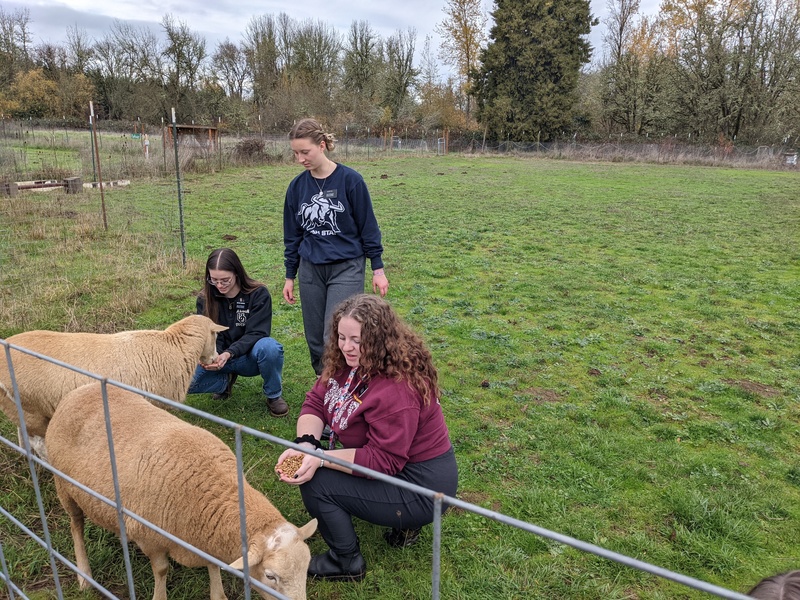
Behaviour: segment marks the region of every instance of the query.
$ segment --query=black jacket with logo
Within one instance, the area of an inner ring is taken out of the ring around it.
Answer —
[[[259,339],[270,336],[271,332],[272,308],[272,301],[268,289],[264,286],[256,288],[252,293],[239,292],[236,297],[229,299],[216,292],[212,300],[217,303],[217,323],[228,327],[228,329],[219,333],[216,344],[218,353],[229,351],[233,358],[247,354]],[[201,294],[197,299],[197,314],[204,314],[205,302],[205,297]]]

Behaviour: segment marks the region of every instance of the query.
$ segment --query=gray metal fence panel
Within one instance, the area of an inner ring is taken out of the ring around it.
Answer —
[[[44,539],[40,538],[0,505],[0,513],[27,535],[47,550],[54,576],[54,587],[60,600],[63,596],[56,566],[56,560],[87,579],[92,586],[108,598],[117,598],[113,594],[88,577],[58,551],[52,547],[35,466],[39,466],[68,481],[99,500],[117,509],[122,533],[124,529],[123,515],[133,519],[244,581],[245,599],[250,600],[250,585],[283,600],[288,600],[285,596],[250,579],[246,560],[247,550],[243,485],[242,434],[248,435],[309,454],[322,456],[318,450],[312,450],[289,441],[242,425],[101,376],[12,344],[0,339],[10,371],[14,397],[21,420],[22,447],[1,436],[0,441],[27,458],[44,532]],[[239,484],[240,531],[245,562],[242,572],[235,569],[167,532],[125,508],[122,503],[117,476],[108,408],[107,385],[112,385],[141,395],[169,408],[185,412],[233,430],[235,434],[235,451]],[[25,425],[11,357],[11,349],[86,375],[101,382],[115,491],[115,499],[106,498],[59,471],[33,453]],[[440,597],[442,510],[444,504],[462,509],[495,521],[571,547],[657,576],[715,596],[732,600],[748,600],[749,596],[696,579],[508,516],[340,459],[330,455],[324,455],[326,460],[374,478],[430,498],[434,500],[433,529],[433,551],[431,568],[432,598],[436,600]],[[0,579],[6,586],[10,599],[14,600],[14,593],[26,598],[22,591],[11,579],[0,540]],[[135,598],[132,570],[123,532],[121,538],[130,598]]]

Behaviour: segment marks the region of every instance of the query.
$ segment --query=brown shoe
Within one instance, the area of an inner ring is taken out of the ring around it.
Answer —
[[[217,401],[222,400],[227,400],[231,396],[232,388],[235,383],[239,374],[234,374],[229,375],[228,384],[224,392],[220,393],[216,393],[212,395],[212,399]]]
[[[289,407],[283,398],[279,396],[280,397],[274,398],[267,398],[267,402],[269,410],[272,416],[277,417],[281,417],[287,415],[289,411]]]

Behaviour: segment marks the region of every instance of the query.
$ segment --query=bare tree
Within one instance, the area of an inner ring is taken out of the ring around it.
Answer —
[[[212,57],[212,65],[214,77],[222,86],[229,97],[239,100],[243,100],[245,82],[248,76],[248,70],[245,52],[227,39],[220,43]]]
[[[424,129],[462,127],[467,126],[464,108],[466,103],[461,84],[451,76],[446,81],[442,81],[438,65],[433,54],[431,37],[427,35],[421,55],[420,66],[420,72],[417,83],[417,93],[419,100],[417,111],[419,118],[418,123]]]
[[[455,67],[458,81],[462,90],[466,87],[470,72],[477,69],[479,62],[479,53],[487,38],[485,30],[488,18],[482,7],[482,0],[447,0],[446,5],[443,9],[446,18],[435,27],[435,31],[443,38],[440,47],[440,56],[445,63]],[[466,107],[466,117],[469,122],[471,108],[469,98]]]
[[[364,95],[371,98],[378,91],[378,80],[382,66],[382,43],[380,37],[371,27],[367,21],[353,21],[350,26],[344,47],[343,66],[343,86],[355,94]]]
[[[281,69],[285,72],[291,71],[293,65],[294,47],[294,42],[296,38],[296,30],[297,26],[295,22],[287,13],[281,12],[278,16],[276,21],[277,31],[277,38],[278,58]]]
[[[438,126],[440,121],[440,102],[442,89],[438,65],[435,61],[431,47],[431,36],[426,36],[421,56],[420,73],[417,86],[420,103],[419,110],[422,117],[428,127]]]
[[[614,126],[621,126],[626,133],[634,134],[643,133],[651,123],[652,105],[655,91],[663,80],[655,69],[659,61],[655,51],[654,31],[649,21],[638,14],[640,4],[639,0],[610,0],[607,5],[608,15],[604,21],[607,29],[603,37],[607,52],[601,80],[602,89],[601,96],[603,117],[608,123],[609,132]]]
[[[326,92],[329,98],[333,88],[334,82],[339,80],[341,65],[340,55],[342,46],[340,37],[336,30],[322,21],[309,19],[304,21],[297,26],[294,41],[293,54],[294,58],[290,73],[309,85]]]
[[[383,43],[381,38],[371,27],[367,21],[352,21],[346,37],[343,50],[343,72],[339,95],[341,106],[344,113],[342,119],[349,122],[354,121],[364,126],[374,126],[382,88],[382,80],[384,67],[383,56]]]
[[[55,82],[59,77],[60,73],[67,71],[67,54],[65,48],[61,45],[50,43],[42,43],[34,48],[33,52],[34,62],[38,67],[42,69],[44,75]]]
[[[198,108],[197,103],[197,93],[199,89],[207,56],[205,40],[198,35],[192,32],[184,22],[177,21],[168,13],[162,19],[161,23],[167,38],[167,42],[161,53],[164,63],[164,81],[167,98],[180,114],[182,119],[192,118]]]
[[[164,81],[161,56],[162,46],[153,32],[144,27],[135,27],[128,23],[117,20],[112,25],[109,32],[92,47],[88,70],[98,96],[97,113],[111,119],[130,119],[139,116],[152,120],[168,114],[164,94]]]
[[[418,70],[413,67],[413,62],[416,37],[416,30],[412,27],[405,31],[399,30],[387,39],[385,46],[386,74],[384,96],[384,102],[389,111],[393,120],[400,118],[405,104],[410,100],[410,91],[415,86]]]
[[[93,54],[92,45],[85,30],[80,29],[76,26],[67,27],[67,39],[66,48],[69,67],[74,73],[87,73]]]
[[[270,15],[252,17],[245,31],[244,40],[242,45],[253,95],[253,99],[260,114],[269,107],[280,84],[281,68],[279,57],[277,26],[275,18]]]
[[[609,0],[606,5],[607,11],[607,16],[603,21],[606,27],[603,40],[609,51],[609,58],[612,64],[619,63],[624,53],[629,49],[633,30],[640,8],[640,0]]]
[[[7,89],[11,84],[18,73],[29,70],[33,65],[30,46],[30,13],[28,9],[17,9],[10,13],[5,12],[0,5],[0,84]]]

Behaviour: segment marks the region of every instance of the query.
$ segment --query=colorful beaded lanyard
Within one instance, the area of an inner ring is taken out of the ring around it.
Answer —
[[[340,413],[347,402],[351,399],[355,402],[360,405],[362,401],[361,399],[368,389],[368,380],[361,375],[352,392],[350,389],[356,374],[358,367],[352,369],[344,385],[340,390],[340,394],[333,407],[333,422],[337,421]],[[332,430],[329,442],[329,449],[334,449],[336,442],[336,434]]]

